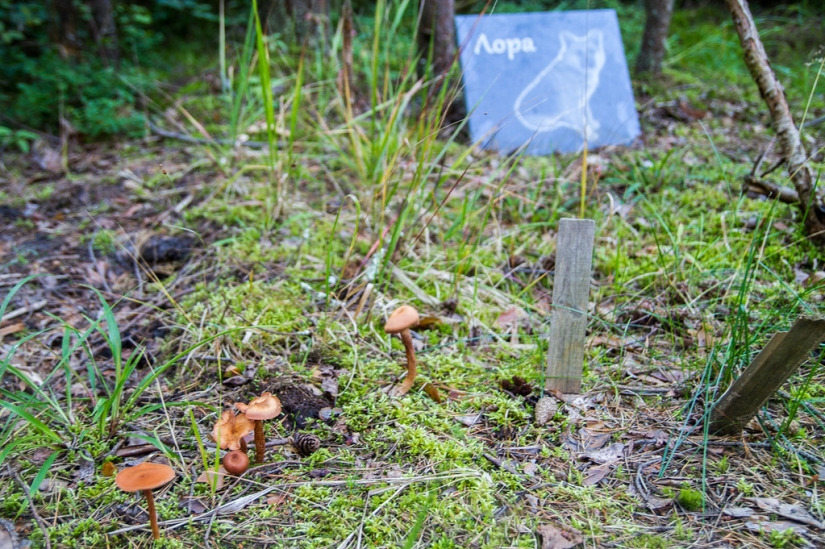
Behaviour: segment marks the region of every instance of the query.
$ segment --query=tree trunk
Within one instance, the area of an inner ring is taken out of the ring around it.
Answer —
[[[645,0],[646,21],[641,46],[636,65],[636,72],[640,74],[648,72],[656,75],[661,72],[662,64],[666,51],[666,45],[668,30],[673,12],[674,0]]]
[[[281,32],[287,37],[298,44],[311,43],[315,39],[326,34],[329,26],[329,12],[330,4],[329,0],[263,0],[258,3],[259,9],[259,15],[267,33],[275,31]]]
[[[53,0],[51,5],[52,13],[52,20],[54,24],[52,28],[52,42],[58,46],[58,50],[62,58],[65,60],[76,57],[81,52],[81,45],[80,40],[77,35],[77,17],[71,0]]]
[[[93,15],[93,33],[101,55],[102,59],[106,65],[117,65],[119,60],[119,55],[118,42],[113,8],[111,0],[91,0],[90,4]]]
[[[793,121],[783,88],[773,71],[749,9],[747,0],[725,0],[734,22],[744,53],[744,58],[752,77],[759,87],[760,92],[770,111],[780,153],[787,162],[789,175],[798,194],[808,237],[825,242],[825,202],[814,190],[812,170],[807,163],[807,154],[801,142],[799,132]]]
[[[455,61],[456,57],[454,14],[454,0],[421,0],[421,20],[418,31],[417,42],[420,59],[422,74],[426,73],[426,64],[432,52],[432,76],[446,76]]]
[[[466,109],[461,94],[453,82],[446,80],[457,59],[454,16],[455,12],[454,0],[421,0],[420,7],[421,18],[417,36],[417,45],[419,56],[419,74],[423,76],[427,75],[437,79],[437,85],[432,87],[430,98],[435,97],[444,85],[453,87],[448,93],[442,112],[443,116],[442,124],[449,126],[453,125],[466,117]]]

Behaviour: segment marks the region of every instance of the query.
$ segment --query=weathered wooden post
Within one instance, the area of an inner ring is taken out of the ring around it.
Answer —
[[[737,435],[764,404],[808,357],[812,349],[825,340],[825,319],[799,318],[789,331],[776,333],[762,350],[713,407],[710,430],[718,434]]]
[[[586,219],[561,219],[557,239],[553,299],[553,309],[550,327],[546,375],[546,390],[567,393],[579,393],[581,389],[588,302],[592,263],[592,255],[595,232],[595,221]]]

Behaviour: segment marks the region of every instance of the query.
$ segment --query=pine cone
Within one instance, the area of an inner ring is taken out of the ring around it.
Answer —
[[[558,409],[558,403],[552,397],[544,396],[537,401],[535,408],[535,421],[537,425],[544,425],[553,417]]]
[[[312,454],[320,448],[321,444],[319,437],[313,434],[305,433],[298,433],[293,439],[292,446],[295,448],[299,455],[306,457]]]

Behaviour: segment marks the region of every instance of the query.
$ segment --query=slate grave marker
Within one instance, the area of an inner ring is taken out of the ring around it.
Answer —
[[[616,14],[613,9],[510,14],[456,16],[456,24],[471,137],[484,148],[509,153],[526,144],[526,153],[539,155],[554,152],[576,152],[582,150],[586,136],[588,148],[628,143],[641,133]]]

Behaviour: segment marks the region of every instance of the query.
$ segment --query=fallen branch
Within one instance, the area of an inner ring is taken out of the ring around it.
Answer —
[[[0,317],[0,322],[5,322],[26,314],[35,312],[43,308],[48,304],[48,300],[40,300],[28,306],[22,307],[8,313],[1,318]]]
[[[799,196],[795,189],[784,187],[768,181],[759,179],[751,174],[744,177],[745,187],[745,191],[754,193],[765,196],[772,199],[777,199],[781,202],[788,204],[799,204]]]
[[[183,142],[200,145],[237,146],[235,145],[244,146],[250,148],[264,148],[269,146],[268,142],[252,141],[248,141],[221,139],[210,139],[198,138],[162,129],[149,120],[148,123],[149,127],[154,134],[164,138],[175,139]],[[276,148],[282,149],[286,147],[286,143],[280,142],[275,143]]]
[[[800,139],[800,135],[791,115],[789,106],[783,88],[771,66],[746,0],[726,0],[726,4],[730,12],[742,46],[745,62],[770,112],[780,156],[787,161],[789,177],[792,181],[798,197],[798,203],[803,212],[806,231],[809,237],[822,241],[825,240],[825,210],[820,192],[815,189],[813,171],[807,161],[807,155]]]

